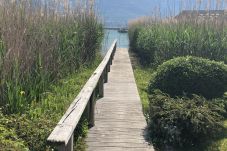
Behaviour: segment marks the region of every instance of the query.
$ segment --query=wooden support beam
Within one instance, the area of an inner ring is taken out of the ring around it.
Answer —
[[[107,66],[104,70],[104,83],[107,83],[108,81],[108,75]]]
[[[57,151],[73,151],[73,144],[74,138],[74,134],[72,134],[72,135],[67,145],[66,145],[63,143],[62,143],[57,146],[56,147]]]
[[[96,94],[94,90],[91,96],[89,101],[90,103],[90,109],[89,118],[89,122],[88,120],[89,127],[93,127],[95,124],[95,110],[96,98]]]
[[[98,90],[99,94],[99,98],[105,97],[104,96],[104,74],[102,74],[99,81],[99,86],[98,84],[99,92]]]
[[[110,72],[110,61],[108,61],[107,66],[107,72]]]
[[[113,56],[114,54],[113,53],[111,54],[110,65],[112,65],[113,60]]]
[[[85,116],[87,120],[89,122],[90,116],[90,105],[91,107],[90,102],[89,100],[85,109]],[[88,123],[88,124],[89,124],[89,123]]]

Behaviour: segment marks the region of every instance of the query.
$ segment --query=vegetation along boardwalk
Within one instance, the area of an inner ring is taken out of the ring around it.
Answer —
[[[104,97],[96,102],[95,113],[95,126],[90,129],[86,140],[88,147],[88,151],[102,151],[106,150],[111,151],[113,150],[120,151],[130,150],[135,151],[153,150],[153,147],[148,145],[145,139],[144,133],[145,135],[146,122],[142,112],[142,108],[134,77],[132,68],[131,63],[129,58],[128,49],[123,49],[121,48],[116,51],[109,75],[108,83],[104,84]]]

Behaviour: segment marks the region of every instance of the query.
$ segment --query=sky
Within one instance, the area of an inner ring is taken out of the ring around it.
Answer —
[[[103,19],[105,23],[110,24],[127,24],[128,20],[129,20],[140,17],[141,16],[148,16],[157,15],[162,17],[173,16],[177,15],[181,10],[203,9],[224,9],[226,4],[227,7],[227,0],[95,0],[96,4],[96,9],[99,15]]]

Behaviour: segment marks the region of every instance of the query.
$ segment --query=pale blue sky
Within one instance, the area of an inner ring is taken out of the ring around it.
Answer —
[[[186,10],[195,9],[216,9],[217,6],[220,9],[224,9],[226,4],[227,7],[227,0],[219,0],[221,5],[217,5],[217,0],[96,0],[96,7],[98,11],[100,16],[102,17],[107,24],[127,24],[128,20],[142,16],[145,16],[159,13],[162,17],[169,16],[174,16],[178,14],[180,10],[183,10],[188,9]],[[201,1],[200,5],[197,1]]]

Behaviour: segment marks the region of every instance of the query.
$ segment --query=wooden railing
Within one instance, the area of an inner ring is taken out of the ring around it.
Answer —
[[[56,146],[57,150],[62,151],[72,151],[73,149],[73,143],[74,131],[83,113],[86,112],[87,120],[88,118],[88,123],[90,127],[94,126],[95,122],[95,107],[97,95],[99,98],[104,96],[104,87],[103,89],[104,83],[108,82],[108,73],[110,70],[110,66],[112,63],[113,58],[116,50],[117,44],[117,40],[115,40],[111,46],[103,60],[92,75],[91,76],[78,95],[72,103],[57,125],[49,136],[47,140],[49,142]]]

